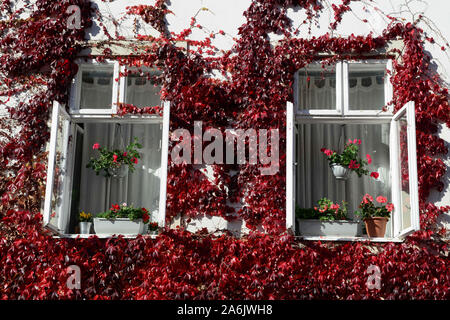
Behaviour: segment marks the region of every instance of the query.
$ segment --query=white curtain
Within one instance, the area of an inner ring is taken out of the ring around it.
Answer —
[[[360,73],[356,74],[349,73],[349,110],[380,110],[385,103],[384,98],[384,75],[383,71],[373,71],[364,75]]]
[[[299,74],[299,81],[298,85],[299,91],[299,110],[318,109],[336,109],[336,86],[335,73],[321,73],[316,71],[310,72],[301,71]],[[386,79],[384,70],[360,72],[353,72],[349,70],[349,106],[350,110],[380,110],[385,103],[384,98],[384,88]]]
[[[368,193],[374,196],[382,195],[390,199],[389,156],[389,124],[372,124],[368,125],[348,124],[344,125],[336,124],[299,124],[297,139],[297,182],[296,194],[297,204],[302,208],[311,208],[316,205],[318,200],[324,196],[338,203],[344,200],[348,203],[349,216],[353,218],[353,212],[357,210],[364,194]],[[356,173],[352,173],[347,181],[336,180],[328,164],[327,157],[320,151],[321,147],[341,152],[348,139],[356,139],[362,139],[360,147],[360,155],[364,160],[367,154],[371,155],[373,161],[368,167],[370,171],[377,171],[380,175],[378,181],[369,176],[358,177]]]
[[[94,215],[110,208],[112,204],[119,204],[126,203],[135,207],[146,207],[152,214],[152,218],[157,216],[159,201],[160,175],[161,169],[161,129],[160,124],[120,124],[121,130],[117,129],[118,124],[108,123],[85,123],[84,128],[83,150],[79,210],[92,213]],[[98,150],[93,150],[92,145],[97,142],[102,146],[117,146],[122,137],[124,146],[128,145],[136,136],[144,148],[139,149],[141,157],[132,174],[131,170],[125,178],[106,178],[101,175],[97,176],[94,171],[86,166],[90,158],[98,155]]]
[[[328,73],[324,74],[316,72],[299,72],[299,110],[316,109],[336,109],[336,82],[334,73]]]
[[[160,105],[160,96],[159,92],[161,87],[153,85],[152,81],[148,80],[146,76],[140,77],[141,76],[130,75],[127,79],[127,83],[126,98],[125,102],[133,105],[137,107],[144,107],[155,106]]]

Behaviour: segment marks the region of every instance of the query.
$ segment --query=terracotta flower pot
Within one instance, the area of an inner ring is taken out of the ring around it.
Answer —
[[[384,237],[386,229],[386,225],[388,221],[388,218],[384,217],[370,217],[372,218],[368,218],[364,219],[365,224],[367,233],[369,237]]]

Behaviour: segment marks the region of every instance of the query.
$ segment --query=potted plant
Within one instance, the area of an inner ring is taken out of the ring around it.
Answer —
[[[159,226],[157,222],[152,222],[148,223],[148,233],[151,235],[157,235],[159,228]]]
[[[323,198],[318,201],[318,205],[313,208],[302,208],[296,207],[296,215],[301,236],[336,236],[347,237],[358,236],[360,233],[360,224],[356,221],[348,220],[346,202],[342,201],[342,205],[337,204],[326,198]]]
[[[366,159],[363,159],[358,156],[359,150],[359,146],[361,143],[361,139],[354,139],[353,141],[349,139],[342,153],[338,153],[332,150],[324,148],[321,148],[321,150],[327,157],[328,162],[329,160],[329,165],[332,170],[335,177],[339,180],[346,180],[352,171],[356,173],[360,177],[369,173],[369,172],[365,167],[372,162],[371,156],[368,154],[366,155]],[[372,178],[376,175],[371,174]]]
[[[90,234],[90,230],[92,223],[92,215],[89,213],[85,213],[83,210],[79,215],[79,222],[80,234]]]
[[[373,199],[373,197],[368,194],[365,194],[359,207],[361,210],[355,213],[362,217],[362,218],[365,223],[367,233],[369,237],[384,237],[386,229],[386,225],[390,217],[391,212],[393,212],[394,207],[392,203],[387,203],[387,199],[382,196],[377,196],[376,201],[382,205],[380,206],[375,206]]]
[[[94,229],[97,234],[142,234],[145,228],[145,224],[149,223],[150,217],[148,211],[144,208],[135,208],[132,206],[127,206],[125,203],[121,205],[114,204],[108,211],[98,214],[94,219]]]
[[[137,149],[142,148],[142,145],[138,142],[137,138],[134,138],[133,142],[128,145],[124,150],[114,149],[110,150],[106,147],[102,147],[97,143],[93,144],[93,149],[99,151],[99,156],[96,158],[91,158],[86,167],[91,168],[95,171],[98,176],[101,172],[106,177],[123,178],[128,172],[129,169],[132,173],[135,170],[134,165],[138,163],[140,155]]]

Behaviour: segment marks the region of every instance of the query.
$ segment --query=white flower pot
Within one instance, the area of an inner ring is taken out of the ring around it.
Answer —
[[[119,218],[112,220],[107,219],[103,218],[94,218],[94,229],[96,234],[118,234],[131,235],[140,234],[144,233],[145,225],[141,219],[133,220],[126,218]]]
[[[348,179],[348,177],[351,171],[350,170],[350,169],[341,165],[333,164],[331,167],[331,168],[336,179],[340,180],[344,180]]]
[[[299,227],[300,235],[305,236],[327,236],[350,237],[360,236],[362,233],[361,223],[354,221],[342,220],[328,221],[324,221],[316,219],[297,219]]]
[[[128,169],[129,169],[128,165],[124,164],[120,164],[119,166],[113,167],[108,168],[108,172],[112,178],[118,178],[116,179],[124,178],[128,173]]]
[[[90,234],[90,230],[91,228],[92,222],[79,222],[80,234]]]

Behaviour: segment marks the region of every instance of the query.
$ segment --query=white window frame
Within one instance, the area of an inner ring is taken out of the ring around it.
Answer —
[[[117,111],[117,104],[124,103],[126,103],[126,92],[128,87],[127,82],[127,76],[121,76],[119,80],[118,89],[119,87],[118,95],[118,99],[116,105],[115,103],[115,108],[114,113],[118,112]],[[132,73],[135,71],[141,70],[145,72],[146,73],[157,70],[157,69],[144,66],[140,67],[129,67],[120,64],[118,67],[119,71],[119,75],[124,74],[127,69],[128,73]]]
[[[105,62],[99,62],[94,59],[77,61],[78,67],[78,71],[71,84],[71,87],[69,99],[69,109],[71,115],[111,115],[117,113],[117,106],[119,94],[119,81],[115,81],[119,78],[121,66],[118,61],[109,60],[105,60]],[[83,71],[91,70],[94,68],[100,68],[107,66],[113,65],[113,84],[111,102],[111,108],[107,109],[80,109],[81,88],[82,74]]]
[[[418,194],[418,184],[416,143],[414,102],[407,102],[393,117],[391,123],[391,132],[398,132],[399,127],[398,123],[401,117],[406,116],[407,120],[408,163],[409,183],[411,210],[411,216],[410,227],[402,230],[400,227],[402,224],[402,215],[400,214],[393,215],[394,221],[394,228],[393,233],[395,237],[403,238],[420,229],[419,203]],[[391,170],[392,174],[392,182],[397,186],[392,188],[392,196],[394,207],[399,208],[401,207],[401,196],[400,192],[401,188],[400,165],[400,148],[397,134],[392,134],[390,143],[391,167],[395,167],[395,170]]]
[[[64,151],[64,161],[62,165],[65,171],[63,191],[64,199],[58,208],[64,217],[70,219],[70,211],[72,180],[74,161],[74,149],[76,145],[76,130],[83,130],[76,123],[158,123],[162,126],[160,194],[158,216],[157,222],[160,227],[165,227],[168,160],[169,131],[170,119],[170,101],[160,101],[163,108],[163,115],[131,115],[123,117],[114,117],[117,112],[117,102],[124,101],[127,77],[119,77],[120,73],[125,70],[125,66],[121,65],[116,61],[107,60],[103,64],[92,59],[80,62],[78,72],[72,83],[69,104],[69,114],[64,107],[55,101],[53,105],[49,151],[46,192],[44,202],[43,225],[58,236],[67,237],[83,237],[92,235],[65,234],[63,228],[64,219],[59,218],[57,227],[51,224],[52,197],[55,165],[58,127],[58,121],[60,114],[69,122],[69,126],[64,125],[63,139]],[[105,65],[105,64],[114,65],[113,82],[112,105],[111,109],[79,109],[82,71]],[[96,235],[103,237],[108,237],[112,235]]]
[[[342,93],[343,95],[342,86],[342,78],[343,66],[341,62],[337,62],[335,65],[336,75],[335,74],[336,86],[336,104],[335,108],[331,109],[320,109],[300,110],[298,104],[300,92],[298,87],[299,79],[299,69],[294,75],[294,99],[296,114],[307,116],[310,116],[319,115],[317,116],[326,115],[328,116],[333,115],[337,116],[342,114],[343,106],[342,104],[343,100]],[[318,70],[321,66],[320,62],[312,62],[309,66],[314,68]]]
[[[392,70],[392,60],[373,60],[369,59],[353,62],[343,61],[336,64],[342,64],[341,70],[342,82],[347,85],[343,85],[342,95],[336,97],[342,99],[342,113],[337,112],[339,104],[338,99],[336,110],[299,110],[297,104],[299,91],[297,85],[298,77],[296,72],[294,83],[294,103],[287,102],[286,137],[286,228],[295,234],[296,226],[295,208],[296,198],[295,190],[296,160],[295,140],[297,124],[314,123],[322,123],[373,124],[390,123],[390,170],[392,185],[391,192],[392,200],[395,209],[392,215],[391,232],[392,238],[370,238],[371,241],[390,242],[400,242],[408,235],[420,229],[417,178],[416,142],[414,104],[413,102],[409,102],[394,115],[391,109],[383,113],[377,110],[350,111],[348,106],[348,63],[362,63],[378,61],[378,63],[385,63],[388,70]],[[399,151],[398,138],[396,134],[398,129],[398,120],[406,114],[408,125],[407,129],[408,141],[409,176],[411,209],[411,226],[404,230],[400,230],[402,217],[398,214],[401,203],[400,196],[400,172],[398,159]],[[303,240],[358,241],[368,241],[368,237],[357,237],[341,238],[328,236],[306,237],[301,236]],[[385,83],[385,102],[388,103],[392,98],[392,86],[389,78]]]
[[[348,69],[349,64],[384,64],[387,70],[384,89],[385,94],[384,101],[386,106],[392,99],[392,94],[393,90],[391,82],[392,63],[392,59],[363,59],[365,60],[347,61],[349,60],[337,61],[335,65],[336,73],[336,106],[332,109],[318,109],[300,110],[298,104],[300,91],[298,87],[299,79],[299,69],[294,75],[294,104],[296,115],[299,115],[307,117],[320,116],[336,116],[351,117],[392,116],[392,106],[388,107],[387,111],[377,110],[349,110],[349,84]],[[314,62],[308,65],[313,66],[317,68],[321,66],[320,62]]]
[[[386,106],[392,99],[392,94],[393,90],[391,82],[392,63],[392,59],[383,59],[379,60],[375,59],[368,59],[362,60],[342,61],[342,83],[343,95],[342,93],[343,101],[343,116],[376,116],[380,115],[391,116],[393,115],[392,111],[392,106],[388,106],[387,111],[377,110],[350,110],[349,105],[349,65],[354,64],[381,64],[385,65],[387,71],[385,80],[384,85],[384,91],[385,95],[384,100]]]

